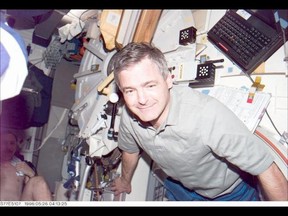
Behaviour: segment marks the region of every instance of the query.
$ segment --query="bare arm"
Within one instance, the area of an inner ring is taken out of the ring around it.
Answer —
[[[131,183],[133,175],[138,163],[139,157],[139,153],[131,153],[123,152],[122,157],[122,166],[121,177],[115,180],[113,184],[111,189],[114,191],[114,195],[116,196],[123,192],[131,193]]]
[[[286,201],[288,200],[288,196],[287,181],[285,177],[278,167],[274,162],[267,170],[260,174],[258,176],[259,181],[264,193],[268,200],[277,201]]]

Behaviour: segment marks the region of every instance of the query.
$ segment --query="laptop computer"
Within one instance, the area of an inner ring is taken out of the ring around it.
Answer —
[[[250,74],[263,62],[264,62],[284,44],[283,33],[279,23],[276,22],[274,15],[275,10],[236,10],[227,10],[223,17],[209,30],[207,34],[208,40],[220,50],[245,73]]]

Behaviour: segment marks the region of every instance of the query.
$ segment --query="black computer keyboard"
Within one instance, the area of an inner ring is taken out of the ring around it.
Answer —
[[[282,40],[281,35],[277,34],[272,34],[268,32],[258,30],[243,19],[236,17],[234,14],[227,12],[211,29],[208,33],[208,39],[224,52],[227,57],[238,65],[244,72],[251,73],[258,66],[268,58],[283,44]]]
[[[227,15],[220,22],[216,24],[212,31],[221,38],[234,49],[232,50],[239,55],[239,61],[242,61],[243,64],[247,65],[253,58],[258,53],[263,49],[263,47],[267,46],[271,43],[271,39],[260,32],[256,29],[243,24],[231,16]]]

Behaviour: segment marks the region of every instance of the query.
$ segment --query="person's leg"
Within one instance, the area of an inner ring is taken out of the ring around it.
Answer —
[[[164,180],[164,186],[166,190],[166,195],[165,193],[166,198],[170,201],[207,201],[208,199],[199,195],[192,190],[190,190],[182,185],[179,181],[173,180],[173,179],[169,177]]]
[[[245,181],[242,181],[236,188],[235,187],[231,193],[223,195],[214,199],[207,198],[200,195],[193,191],[186,188],[179,182],[172,179],[168,177],[168,178],[164,180],[164,186],[166,189],[166,196],[168,200],[175,201],[260,201],[260,198],[257,190],[251,185]]]
[[[235,188],[234,188],[232,192],[228,194],[226,194],[215,199],[215,201],[260,201],[259,193],[255,187],[244,181],[243,181]]]
[[[52,200],[52,196],[48,186],[46,182],[42,176],[37,176],[30,178],[30,179],[26,184],[23,191],[21,198],[22,201],[50,201]]]

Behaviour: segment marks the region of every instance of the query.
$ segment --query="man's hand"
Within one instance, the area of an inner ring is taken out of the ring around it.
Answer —
[[[30,178],[35,176],[35,172],[33,170],[26,162],[22,161],[20,162],[18,162],[15,167],[16,169],[16,171],[20,171],[24,173],[24,175],[30,177]]]
[[[116,178],[111,185],[111,189],[114,193],[114,197],[115,196],[121,195],[120,194],[125,192],[129,194],[130,192],[131,194],[131,183],[130,183],[126,181],[121,177],[117,178]]]
[[[138,163],[139,157],[139,152],[134,153],[130,153],[123,151],[122,154],[122,166],[121,175],[120,177],[115,179],[111,185],[111,189],[114,193],[115,196],[117,196],[124,192],[129,193],[127,194],[131,193],[132,188],[131,185],[131,181],[135,170]]]

